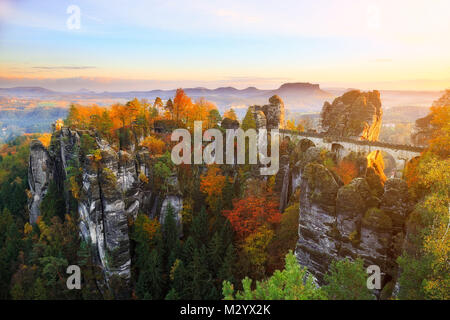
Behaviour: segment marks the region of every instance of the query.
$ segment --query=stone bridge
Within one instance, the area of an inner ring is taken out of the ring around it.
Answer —
[[[401,172],[409,161],[419,156],[425,149],[424,147],[405,145],[399,145],[375,141],[360,140],[349,138],[325,136],[327,135],[321,133],[301,132],[280,129],[281,140],[287,137],[300,140],[305,139],[311,140],[316,146],[316,147],[325,148],[337,154],[338,159],[341,159],[351,152],[362,153],[367,155],[374,151],[383,151],[392,156],[395,161],[397,171]]]

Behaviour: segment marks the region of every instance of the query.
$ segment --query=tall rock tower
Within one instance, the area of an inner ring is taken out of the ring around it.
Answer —
[[[335,99],[333,103],[325,102],[323,106],[321,115],[322,127],[326,134],[331,136],[357,138],[362,140],[377,141],[379,136],[382,120],[382,108],[381,104],[380,93],[376,90],[369,92],[361,92],[357,90],[352,90]]]

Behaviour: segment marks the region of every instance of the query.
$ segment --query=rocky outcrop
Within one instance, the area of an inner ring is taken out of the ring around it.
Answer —
[[[319,284],[323,283],[324,277],[332,261],[347,258],[351,259],[362,258],[366,265],[377,265],[381,268],[383,275],[383,285],[397,277],[397,271],[396,259],[399,254],[399,245],[404,237],[403,231],[407,217],[411,210],[406,183],[400,179],[388,179],[384,184],[380,193],[378,184],[370,185],[364,175],[353,180],[348,185],[343,185],[339,178],[323,164],[320,149],[304,141],[298,143],[291,158],[299,161],[291,169],[289,178],[283,182],[289,185],[290,195],[299,189],[300,195],[299,237],[296,249],[296,254],[298,262],[307,268],[316,278]]]
[[[53,179],[53,164],[47,150],[39,140],[33,140],[30,145],[30,154],[28,172],[28,179],[31,196],[28,203],[30,223],[35,223],[40,213],[40,205],[42,200],[46,194],[51,180]]]
[[[300,187],[300,203],[299,238],[296,250],[296,254],[298,261],[302,266],[306,266],[314,275],[318,280],[322,279],[324,274],[328,271],[328,265],[338,256],[338,242],[333,231],[335,227],[335,211],[336,207],[335,200],[339,188],[332,175],[325,167],[319,164],[311,163],[306,166],[303,172]]]
[[[137,151],[133,149],[116,151],[108,142],[99,138],[95,132],[70,130],[64,126],[53,133],[51,143],[48,150],[38,141],[32,141],[30,148],[29,180],[31,195],[29,204],[30,222],[34,223],[40,214],[40,204],[47,191],[49,182],[53,180],[65,196],[67,211],[78,213],[80,233],[84,241],[90,244],[94,262],[103,272],[103,278],[107,283],[112,276],[118,276],[128,282],[131,277],[131,269],[129,222],[136,218],[139,212],[146,213],[152,217],[157,217],[164,223],[164,214],[170,204],[173,209],[181,233],[181,212],[183,204],[176,175],[170,178],[164,191],[156,188],[151,184],[154,165],[158,159],[151,157],[147,150],[141,149]],[[89,139],[91,146],[88,154],[83,149],[83,139]]]
[[[366,265],[378,265],[382,271],[385,283],[396,277],[397,273],[396,259],[399,253],[397,249],[399,238],[403,238],[403,229],[409,209],[403,208],[401,204],[407,195],[402,188],[393,188],[392,184],[397,185],[397,181],[387,181],[382,201],[373,196],[365,178],[357,178],[347,185],[339,188],[332,175],[323,166],[315,164],[312,181],[322,181],[318,184],[312,183],[314,190],[311,185],[311,177],[304,182],[306,178],[304,174],[300,186],[300,206],[299,239],[296,250],[297,259],[301,265],[305,266],[321,283],[331,261],[346,258],[355,259],[359,257],[363,259]],[[312,174],[311,165],[307,165],[308,177]],[[401,196],[392,203],[394,193]]]
[[[269,99],[269,105],[259,106],[257,105],[249,107],[249,112],[253,113],[253,120],[257,129],[269,129],[267,130],[275,129],[284,128],[285,124],[285,108],[283,100],[279,96],[275,95]]]
[[[78,210],[80,218],[80,228],[84,239],[91,243],[97,261],[105,273],[107,281],[111,275],[116,274],[125,279],[130,279],[130,258],[128,230],[128,216],[135,216],[131,209],[138,210],[133,203],[130,208],[126,206],[127,199],[123,195],[127,193],[136,176],[134,172],[127,171],[126,163],[120,163],[120,155],[104,142],[101,142],[101,161],[88,158],[83,161],[81,190],[78,202]]]
[[[338,137],[343,137],[358,138],[363,140],[376,141],[380,133],[382,118],[382,112],[380,94],[378,91],[366,92],[361,92],[357,90],[353,90],[346,93],[334,100],[333,103],[325,102],[322,109],[321,118],[321,123],[323,131],[328,135]]]

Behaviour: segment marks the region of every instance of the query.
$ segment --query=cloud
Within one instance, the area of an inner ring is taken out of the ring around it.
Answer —
[[[33,69],[48,70],[80,70],[95,69],[98,67],[92,66],[34,66]]]

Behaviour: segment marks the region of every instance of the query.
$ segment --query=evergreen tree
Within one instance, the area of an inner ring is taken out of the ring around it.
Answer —
[[[220,268],[218,273],[218,277],[221,281],[220,283],[224,282],[222,281],[227,281],[233,284],[235,283],[234,272],[233,272],[235,264],[236,258],[235,251],[233,245],[234,244],[229,244],[226,250],[225,256],[223,260],[223,262]]]
[[[162,297],[164,283],[163,282],[163,275],[161,263],[156,249],[153,249],[151,253],[145,257],[145,266],[142,270],[141,268],[136,286],[136,293],[139,298],[148,300],[152,299],[154,300],[161,299]]]
[[[208,219],[205,208],[203,206],[199,213],[195,214],[193,219],[190,232],[196,243],[196,247],[200,247],[202,244],[206,244],[208,240]]]
[[[367,279],[367,274],[364,267],[362,258],[355,261],[351,261],[347,259],[338,261],[333,261],[329,271],[325,276],[326,285],[322,287],[329,299],[336,300],[373,300],[374,297],[369,290],[366,283]]]
[[[46,224],[50,224],[52,217],[58,217],[63,219],[66,212],[64,197],[63,193],[59,190],[55,182],[53,181],[49,183],[49,188],[47,192],[40,205],[41,215]]]
[[[213,237],[211,241],[208,244],[208,258],[210,269],[213,274],[217,274],[218,271],[223,262],[224,251],[223,248],[220,236],[218,232],[216,232]]]
[[[175,219],[174,215],[174,211],[173,207],[169,204],[166,211],[165,216],[162,227],[163,233],[163,239],[165,256],[166,266],[165,270],[169,271],[179,254],[180,248],[178,230]]]

